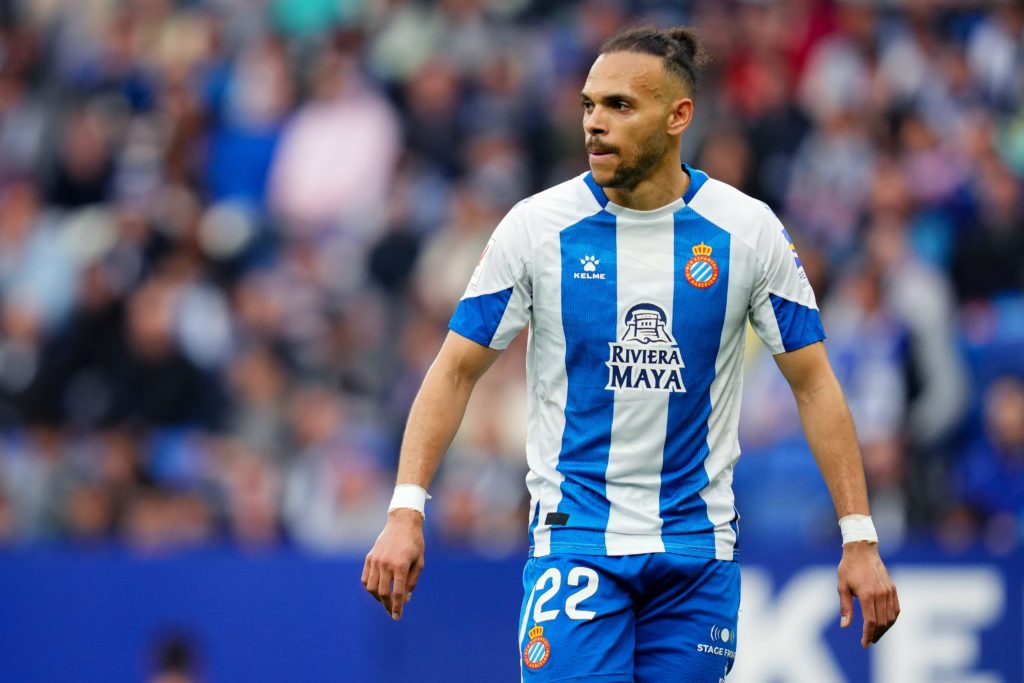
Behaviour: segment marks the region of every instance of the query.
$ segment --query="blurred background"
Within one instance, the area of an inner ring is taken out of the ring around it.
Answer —
[[[882,647],[858,654],[855,633],[838,635],[833,578],[840,540],[830,499],[805,444],[789,389],[756,338],[748,345],[737,491],[746,575],[736,681],[1024,682],[1024,19],[1023,3],[974,0],[698,0],[671,2],[648,0],[6,0],[0,3],[0,634],[2,681],[278,681],[517,680],[516,632],[526,523],[523,334],[482,381],[434,486],[427,522],[428,569],[406,621],[394,626],[357,584],[363,556],[384,523],[405,416],[491,230],[517,200],[586,170],[578,92],[601,42],[624,24],[696,25],[713,60],[699,85],[695,121],[684,137],[683,160],[767,202],[787,225],[819,299],[832,360],[854,411],[883,549],[913,606]]]

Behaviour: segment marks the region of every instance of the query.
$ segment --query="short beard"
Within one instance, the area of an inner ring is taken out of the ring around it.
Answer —
[[[631,164],[621,162],[609,180],[602,182],[595,180],[596,184],[602,187],[627,189],[632,190],[643,180],[648,177],[649,173],[662,157],[665,151],[664,140],[660,140],[657,136],[651,136],[642,140],[637,148],[635,161]],[[616,148],[615,153],[620,152]]]

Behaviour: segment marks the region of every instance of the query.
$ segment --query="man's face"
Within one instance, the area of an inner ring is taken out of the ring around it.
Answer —
[[[660,57],[626,52],[614,52],[600,55],[592,67],[581,93],[583,109],[583,123],[590,166],[595,182],[602,187],[632,189],[649,175],[668,150],[670,139],[665,129],[671,99],[675,95],[665,75]]]

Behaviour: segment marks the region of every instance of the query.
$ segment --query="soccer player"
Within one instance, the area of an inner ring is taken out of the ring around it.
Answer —
[[[861,603],[865,649],[887,632],[899,613],[898,596],[878,553],[855,431],[844,397],[828,362],[815,299],[791,241],[780,222],[764,204],[680,162],[680,140],[692,117],[698,44],[689,29],[627,29],[606,41],[582,88],[583,127],[591,171],[518,203],[498,226],[450,323],[450,332],[424,380],[407,422],[393,500],[385,527],[366,559],[361,583],[398,620],[424,566],[423,513],[429,483],[459,425],[474,384],[517,333],[529,323],[527,484],[531,495],[530,545],[519,634],[524,681],[720,682],[733,665],[740,577],[736,561],[737,513],[733,505],[732,471],[737,459],[742,355],[747,320],[770,349],[795,396],[808,442],[833,498],[844,540],[838,574],[841,626],[850,625],[855,595]]]

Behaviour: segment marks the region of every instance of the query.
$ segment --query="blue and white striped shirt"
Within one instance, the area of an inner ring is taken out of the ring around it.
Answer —
[[[531,497],[530,542],[533,557],[560,552],[609,555],[668,552],[730,560],[735,557],[737,516],[731,485],[733,468],[740,454],[737,436],[746,320],[774,355],[824,339],[815,299],[788,235],[767,206],[687,166],[691,181],[684,197],[653,211],[638,211],[612,204],[588,173],[519,202],[499,224],[449,325],[455,333],[500,350],[530,323],[527,362],[528,403],[527,482]]]

